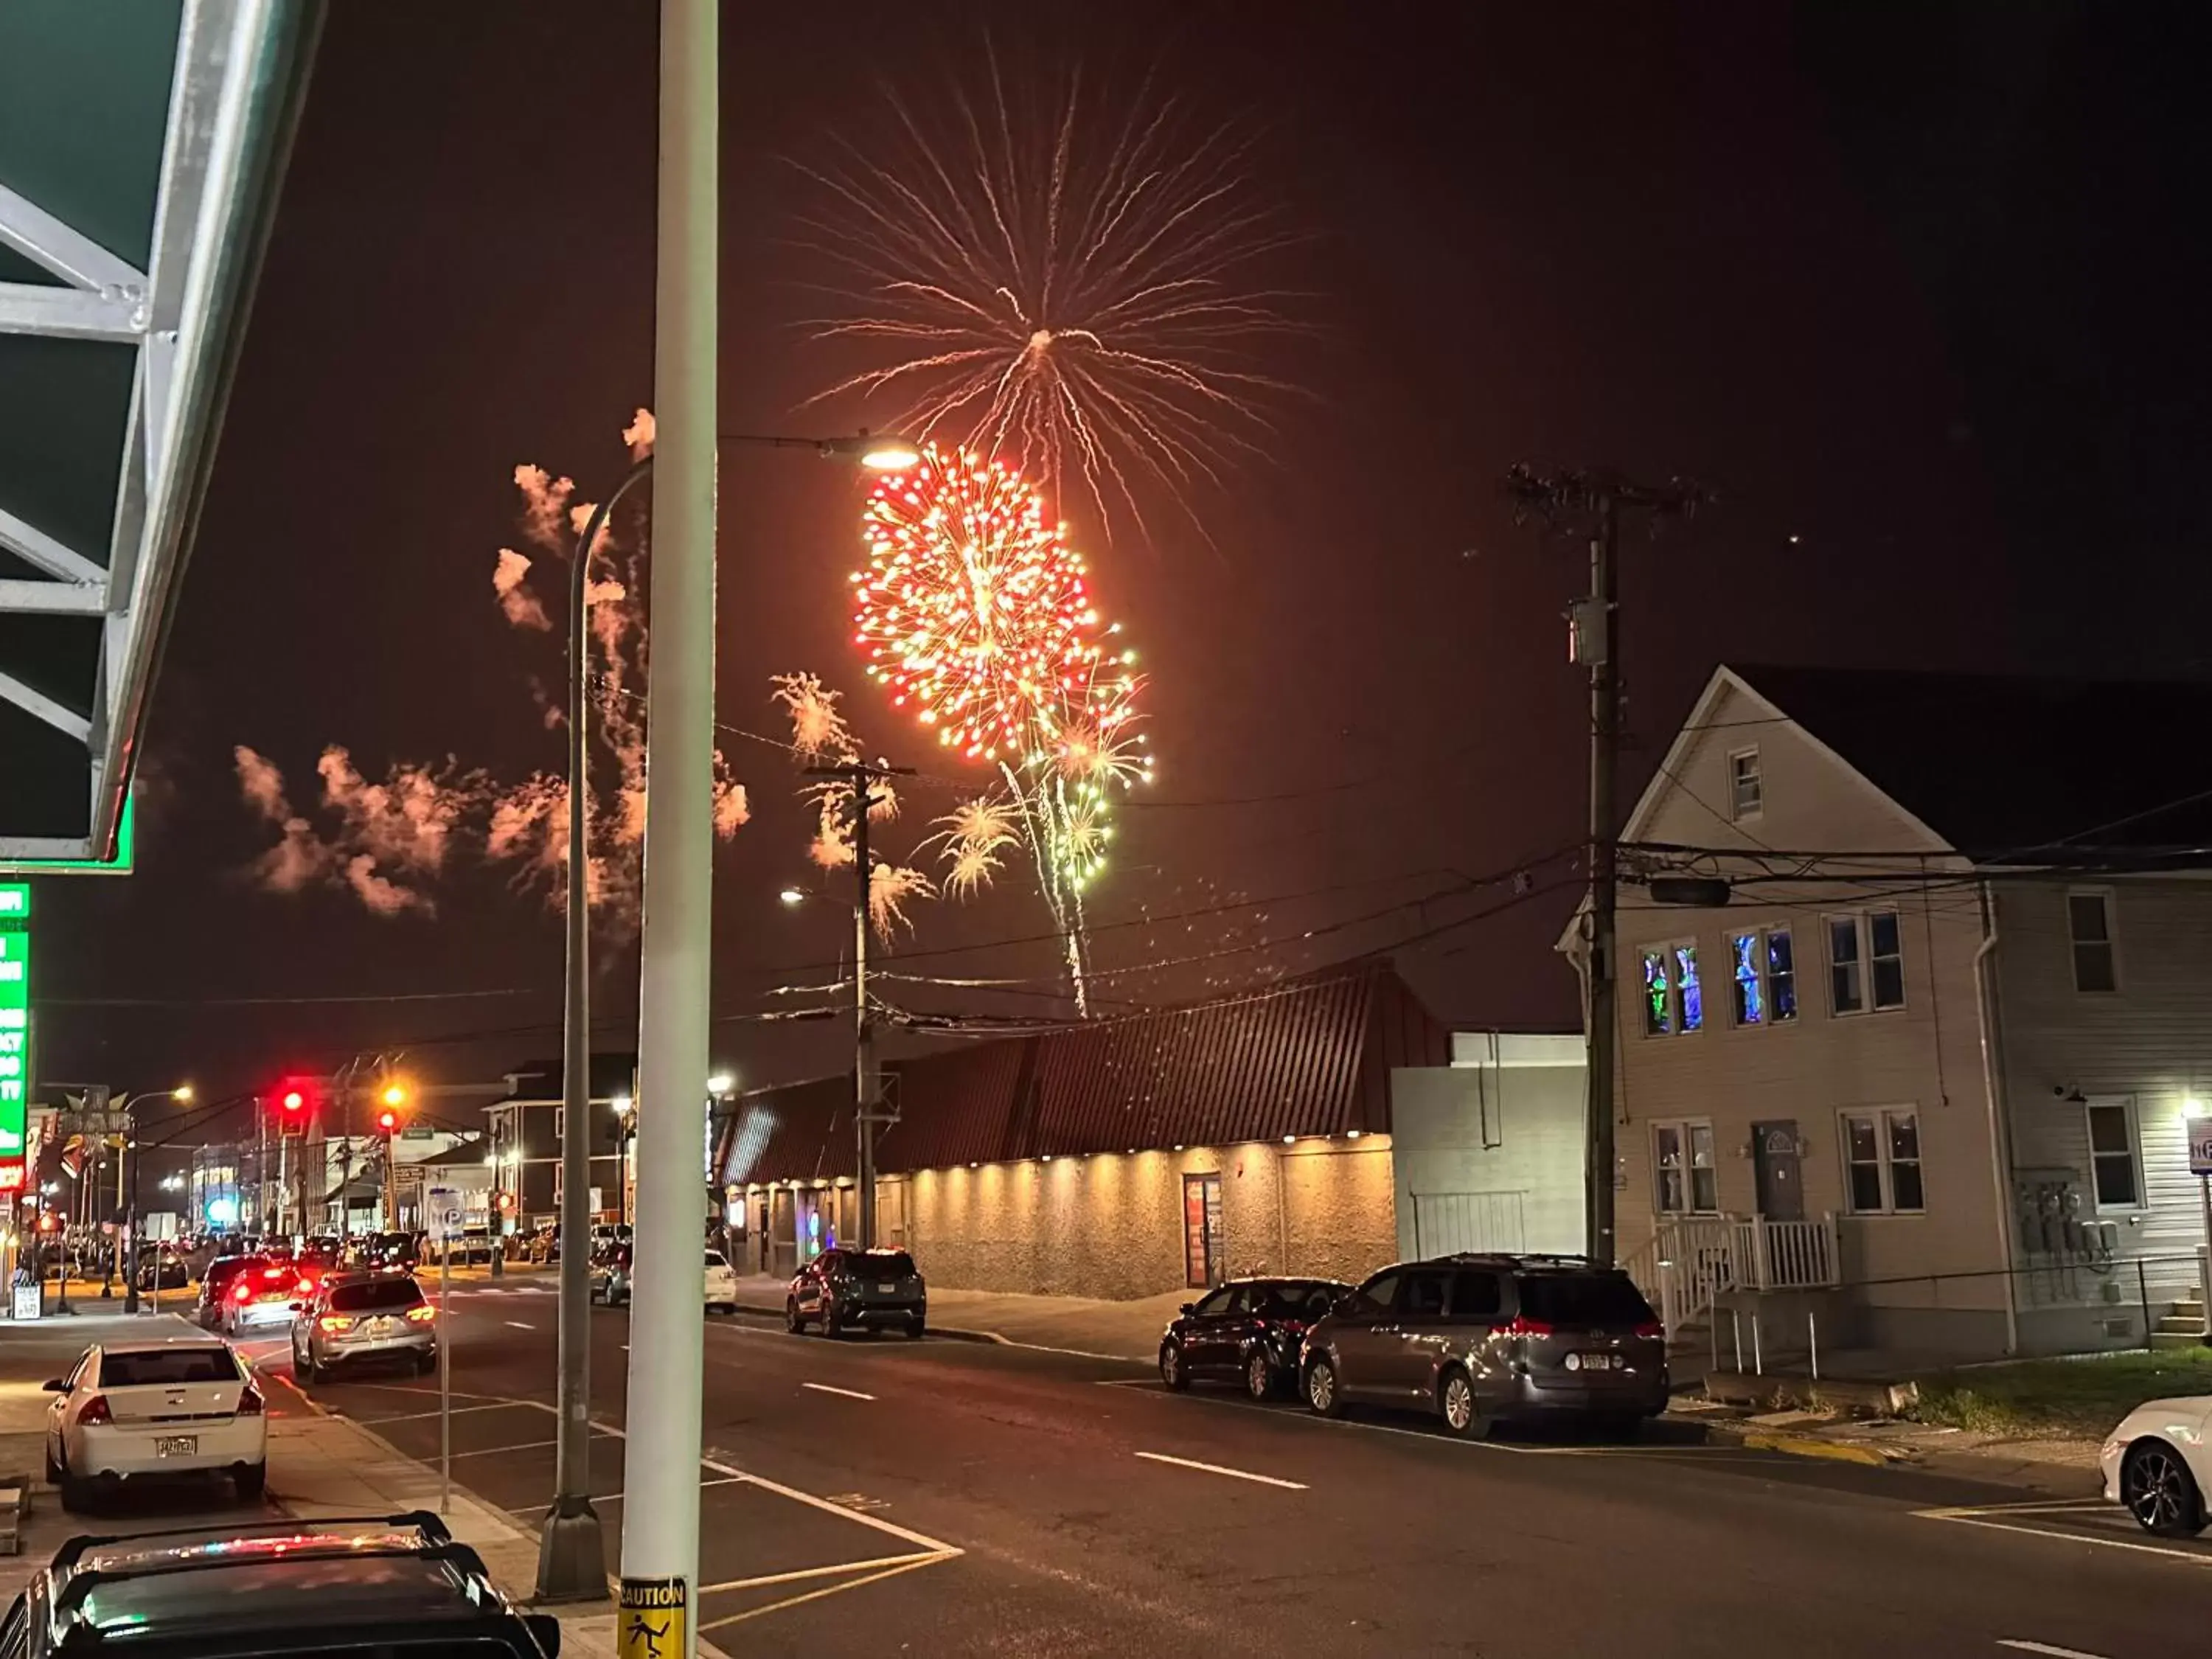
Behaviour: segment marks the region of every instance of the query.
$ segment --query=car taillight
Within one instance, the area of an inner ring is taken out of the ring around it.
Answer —
[[[1517,1315],[1498,1328],[1504,1334],[1513,1336],[1547,1336],[1553,1334],[1553,1327],[1547,1322],[1532,1319],[1524,1315]]]
[[[1657,1321],[1646,1321],[1637,1325],[1632,1333],[1636,1337],[1663,1340],[1667,1332],[1663,1322]]]
[[[409,1309],[405,1316],[410,1321],[419,1322],[429,1322],[436,1317],[436,1310],[430,1305],[423,1304]]]
[[[236,1410],[238,1415],[262,1415],[265,1407],[263,1398],[252,1383],[249,1382],[243,1388]]]
[[[319,1328],[327,1332],[340,1333],[351,1329],[357,1322],[353,1316],[326,1315],[318,1319]]]
[[[239,1303],[245,1303],[250,1300],[253,1293],[252,1285],[241,1280],[235,1287],[233,1299]]]
[[[88,1426],[111,1424],[113,1420],[110,1404],[103,1395],[95,1395],[89,1398],[80,1411],[78,1422],[81,1426]]]

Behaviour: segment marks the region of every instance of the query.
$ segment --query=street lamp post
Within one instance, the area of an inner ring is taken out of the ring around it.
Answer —
[[[136,1256],[139,1209],[138,1197],[140,1155],[136,1137],[136,1108],[140,1103],[153,1098],[167,1098],[189,1104],[195,1091],[188,1083],[166,1091],[143,1091],[135,1096],[125,1095],[119,1109],[125,1112],[122,1155],[129,1159],[129,1197],[121,1259],[125,1266],[125,1313],[135,1314],[140,1310]],[[155,1272],[157,1288],[159,1270],[157,1261]]]

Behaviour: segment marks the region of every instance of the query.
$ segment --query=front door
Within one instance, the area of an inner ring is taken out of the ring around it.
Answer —
[[[1802,1221],[1805,1215],[1797,1126],[1795,1121],[1773,1121],[1754,1123],[1752,1127],[1758,1212],[1765,1219],[1778,1221]]]
[[[1183,1176],[1183,1190],[1187,1285],[1195,1288],[1218,1284],[1225,1277],[1224,1245],[1220,1176],[1212,1173]]]

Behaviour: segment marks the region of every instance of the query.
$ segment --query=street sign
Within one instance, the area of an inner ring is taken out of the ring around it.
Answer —
[[[459,1235],[464,1226],[462,1197],[458,1189],[449,1186],[437,1185],[429,1188],[425,1211],[432,1229],[441,1243]]]
[[[36,1281],[27,1284],[16,1284],[12,1288],[13,1316],[17,1321],[39,1319],[42,1314],[42,1288]]]
[[[2212,1117],[2197,1117],[2185,1120],[2187,1137],[2190,1173],[2200,1176],[2212,1176]]]

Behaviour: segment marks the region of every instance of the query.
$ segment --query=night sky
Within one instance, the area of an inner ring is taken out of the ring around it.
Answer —
[[[1413,904],[1571,843],[1583,817],[1583,684],[1565,660],[1561,611],[1585,578],[1582,550],[1514,524],[1498,479],[1516,459],[1696,477],[1719,498],[1693,525],[1627,543],[1622,580],[1634,789],[1717,660],[2195,675],[2205,670],[2200,489],[2209,417],[2203,9],[2044,6],[1116,6],[1060,23],[1030,8],[847,5],[727,9],[723,39],[723,428],[823,433],[889,418],[860,402],[800,411],[838,364],[793,325],[817,310],[797,224],[823,198],[793,166],[881,130],[884,85],[919,103],[973,67],[986,27],[1011,75],[1085,71],[1126,89],[1149,63],[1196,118],[1257,131],[1253,182],[1304,240],[1270,263],[1312,330],[1270,349],[1270,368],[1304,391],[1272,404],[1273,455],[1193,498],[1211,540],[1164,512],[1152,540],[1102,546],[1069,503],[1107,606],[1144,653],[1160,781],[1130,806],[1092,912],[1102,966],[1187,962],[1111,982],[1120,1002],[1169,1000],[1401,944],[1400,963],[1438,1016],[1463,1025],[1571,1029],[1575,983],[1549,947],[1572,902],[1570,865],[1535,866],[1534,894],[1485,921],[1443,926],[1516,896],[1510,884]],[[144,1087],[189,1073],[207,1097],[374,1048],[405,1048],[423,1078],[482,1078],[557,1049],[560,927],[543,901],[465,861],[435,887],[438,916],[372,917],[342,890],[270,896],[243,874],[275,835],[240,802],[232,745],[265,753],[306,805],[320,746],[343,743],[366,773],[446,754],[512,774],[560,763],[532,690],[558,677],[558,646],[503,623],[489,583],[495,550],[516,542],[514,465],[534,460],[597,498],[628,464],[620,429],[652,396],[654,7],[340,0],[332,9],[158,695],[141,781],[142,868],[133,879],[49,883],[43,896],[41,1073]],[[860,486],[809,457],[733,451],[721,471],[720,701],[724,721],[774,734],[767,676],[804,667],[837,685],[872,750],[942,767],[859,672],[844,632]],[[789,761],[732,739],[755,817],[718,856],[716,1011],[749,1015],[769,987],[831,979],[848,924],[829,905],[786,911],[776,890],[809,874]],[[906,952],[1039,935],[1045,917],[1016,870],[979,903],[921,906]],[[753,1085],[836,1067],[836,1028],[720,1024],[715,1052]],[[1054,981],[1048,945],[914,957],[907,971]],[[1054,1000],[904,985],[909,1006],[1054,1016]],[[630,1046],[635,953],[603,963],[600,1047]],[[901,851],[952,798],[923,787],[889,842]],[[1115,923],[1249,898],[1266,906],[1149,927]],[[254,1000],[466,994],[465,999],[300,1004]]]

